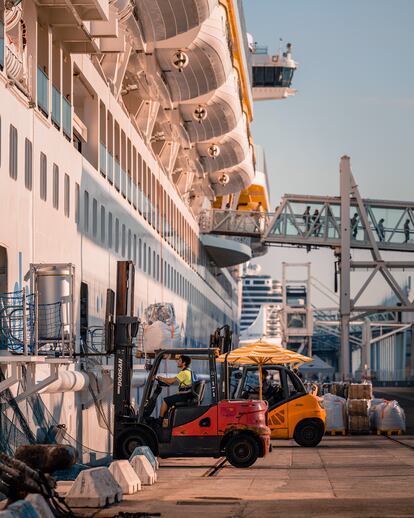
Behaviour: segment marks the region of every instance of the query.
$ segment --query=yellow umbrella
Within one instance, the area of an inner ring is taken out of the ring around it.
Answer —
[[[289,364],[297,365],[307,362],[311,362],[312,358],[303,355],[289,350],[277,345],[271,344],[260,340],[233,350],[229,353],[226,353],[219,356],[218,361],[224,362],[235,363],[243,365],[250,365],[255,364],[259,366],[259,396],[262,400],[262,365]]]

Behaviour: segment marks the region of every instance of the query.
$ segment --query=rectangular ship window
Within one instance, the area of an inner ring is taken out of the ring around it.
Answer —
[[[116,218],[115,223],[115,250],[118,254],[119,250],[119,220],[120,219]]]
[[[137,256],[137,237],[135,233],[133,236],[133,261],[136,266]]]
[[[25,142],[25,188],[31,191],[32,189],[32,171],[33,167],[32,152],[32,142],[28,139],[26,137]]]
[[[18,155],[18,149],[17,151],[18,143],[18,138],[17,129],[12,125],[10,125],[10,130],[9,153],[9,174],[12,179],[17,180]]]
[[[75,183],[75,223],[78,224],[79,224],[80,216],[80,187],[78,183]]]
[[[113,245],[113,217],[111,212],[109,212],[108,215],[108,247],[111,249]]]
[[[105,208],[102,204],[101,206],[101,242],[104,243],[105,241],[105,236],[106,214]]]
[[[47,159],[46,155],[42,152],[40,154],[40,198],[44,201],[48,200],[47,199]]]
[[[89,195],[88,191],[85,190],[84,193],[84,231],[87,232],[89,231]]]
[[[98,210],[98,206],[97,201],[94,197],[93,199],[93,212],[92,216],[93,216],[92,228],[93,232],[93,236],[96,237],[97,235],[97,226]]]
[[[126,241],[126,231],[125,224],[122,224],[122,240],[121,249],[122,257],[125,257]]]
[[[53,207],[58,210],[59,208],[59,168],[54,162],[53,167]]]
[[[68,174],[65,174],[64,179],[64,212],[65,216],[69,218],[70,214],[70,179]]]

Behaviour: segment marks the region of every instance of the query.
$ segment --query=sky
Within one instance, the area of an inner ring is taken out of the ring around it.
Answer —
[[[414,200],[414,156],[412,152],[414,138],[414,0],[243,0],[247,28],[256,42],[267,45],[273,54],[277,53],[280,38],[293,44],[293,57],[299,64],[292,86],[298,90],[297,95],[284,100],[255,102],[252,128],[255,142],[263,145],[266,152],[272,209],[277,206],[283,193],[333,195],[339,194],[339,158],[345,154],[350,155],[353,172],[363,197],[402,200]],[[262,271],[280,279],[282,261],[311,261],[313,274],[330,287],[333,288],[333,253],[328,250],[313,251],[307,255],[306,251],[272,247],[265,257],[255,261],[262,265]],[[376,291],[370,297],[380,297],[389,293],[387,287],[378,284]],[[363,252],[354,253],[354,259],[364,259]]]

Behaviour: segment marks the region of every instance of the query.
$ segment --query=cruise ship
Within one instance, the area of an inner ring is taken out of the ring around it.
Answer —
[[[28,434],[38,439],[40,427],[47,425],[94,452],[110,452],[111,360],[82,358],[84,347],[100,352],[108,289],[116,289],[117,261],[129,259],[135,264],[135,309],[144,321],[147,309],[162,304],[170,311],[183,345],[207,346],[212,330],[227,323],[238,334],[240,283],[235,266],[265,252],[255,238],[242,241],[200,235],[197,216],[205,209],[229,207],[242,210],[268,209],[267,178],[259,169],[251,128],[254,100],[285,99],[296,92],[291,86],[295,65],[289,44],[284,52],[273,56],[247,34],[241,0],[8,0],[0,3],[0,287],[0,396],[3,402],[1,423],[3,447],[13,447]]]

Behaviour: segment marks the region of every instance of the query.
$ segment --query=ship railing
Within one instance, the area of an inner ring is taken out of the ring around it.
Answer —
[[[125,198],[126,196],[127,182],[126,177],[126,173],[125,169],[121,167],[121,193]]]
[[[100,163],[99,165],[101,174],[105,177],[106,176],[107,168],[107,152],[105,144],[104,145],[101,141],[100,144]]]
[[[52,121],[60,130],[61,122],[61,93],[52,83],[52,111],[51,115]]]
[[[35,309],[36,303],[34,295],[27,295],[25,288],[20,291],[0,294],[0,350],[15,354],[23,354],[27,355],[34,348],[36,332],[36,314]]]
[[[267,55],[268,53],[268,46],[255,44],[253,48],[253,53],[257,55]]]
[[[64,313],[66,305],[59,302],[48,304],[39,304],[37,293],[28,293],[24,287],[21,291],[0,294],[0,350],[10,354],[34,355],[43,354],[58,356],[70,356],[73,351],[73,345],[70,335],[70,326],[67,322],[68,318]]]
[[[132,179],[130,174],[128,174],[127,177],[127,200],[131,203],[132,203],[133,195]]]
[[[48,91],[49,79],[46,73],[39,67],[37,69],[37,103],[40,110],[47,116],[49,115],[49,106]]]
[[[70,140],[72,139],[72,105],[66,97],[62,97],[62,127],[64,135]]]
[[[0,70],[3,70],[4,68],[4,24],[1,20],[0,22]]]
[[[120,164],[118,159],[116,157],[114,161],[115,163],[115,178],[114,185],[115,187],[119,192],[120,188],[120,183],[121,177],[120,179],[121,173]]]
[[[201,212],[199,218],[199,226],[202,233],[242,236],[259,237],[263,234],[270,221],[269,214],[261,211],[242,211],[230,210],[210,209]]]
[[[113,155],[108,150],[107,159],[107,178],[110,183],[113,184],[113,176],[114,162]]]

